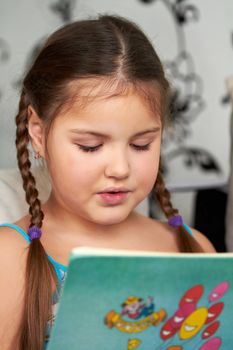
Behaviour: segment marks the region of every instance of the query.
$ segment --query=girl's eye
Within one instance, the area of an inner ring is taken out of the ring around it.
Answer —
[[[80,149],[85,152],[94,152],[98,150],[102,145],[102,144],[95,146],[85,146],[78,144],[79,149]],[[143,145],[139,145],[131,144],[132,147],[137,151],[144,151],[149,150],[150,146],[150,142],[149,144]]]
[[[133,148],[137,151],[145,151],[150,149],[150,142],[149,144],[143,145],[136,145],[132,144]]]
[[[78,144],[79,147],[82,151],[87,152],[94,152],[98,150],[102,145],[92,146],[94,147],[89,146],[85,146],[81,145]]]

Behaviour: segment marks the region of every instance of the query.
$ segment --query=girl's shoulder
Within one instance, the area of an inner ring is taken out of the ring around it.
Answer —
[[[4,252],[8,252],[6,253],[10,255],[9,256],[18,252],[22,252],[27,247],[29,243],[29,239],[25,233],[23,234],[23,230],[21,233],[19,227],[13,224],[0,224],[0,256],[5,255]]]
[[[150,242],[152,250],[154,248],[160,251],[175,252],[179,252],[177,234],[178,234],[176,229],[172,227],[166,222],[147,217],[141,214],[137,214],[139,232],[143,232],[146,239]],[[193,228],[185,226],[188,230],[187,234],[192,233],[193,236],[202,247],[205,252],[216,252],[212,244],[207,238],[204,234]]]
[[[3,291],[2,286],[4,285],[4,281],[12,286],[16,283],[22,284],[24,280],[28,249],[29,242],[20,234],[17,231],[12,224],[5,224],[2,226],[0,226],[0,276],[1,282],[0,301],[2,296],[1,291]]]
[[[0,227],[0,278],[1,282],[0,295],[0,325],[1,323],[0,339],[1,347],[5,349],[11,348],[13,343],[15,349],[17,342],[16,337],[17,331],[20,324],[21,317],[23,308],[23,304],[25,273],[27,257],[27,248],[28,244],[24,238],[15,232],[12,228],[3,226],[5,227]]]
[[[25,227],[27,227],[28,219],[28,215],[24,217],[23,217],[16,222],[14,223],[0,223],[0,239],[3,244],[7,244],[8,241],[14,245],[16,246],[18,245],[19,247],[24,246],[24,247],[28,245],[30,243],[30,239],[26,232]]]
[[[143,250],[153,251],[170,252],[178,252],[178,247],[176,235],[175,230],[170,227],[167,223],[156,219],[145,216],[137,212],[135,222],[135,240],[138,238],[141,242]]]
[[[3,224],[3,226],[0,225],[0,266],[1,278],[5,274],[11,274],[12,277],[14,274],[17,279],[17,272],[24,269],[26,265],[27,255],[28,250],[27,248],[29,244],[28,240],[21,234],[16,229],[14,224]]]

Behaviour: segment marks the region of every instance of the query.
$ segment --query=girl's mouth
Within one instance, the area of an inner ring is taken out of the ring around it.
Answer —
[[[101,192],[103,193],[98,193],[98,197],[99,195],[101,199],[104,203],[111,204],[119,204],[121,203],[128,197],[129,193],[130,192]]]

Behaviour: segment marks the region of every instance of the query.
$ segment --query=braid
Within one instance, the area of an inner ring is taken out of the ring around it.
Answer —
[[[174,216],[178,214],[178,210],[174,208],[173,207],[170,199],[171,197],[170,193],[166,188],[164,180],[162,174],[161,167],[158,172],[158,174],[156,182],[154,188],[154,193],[167,219],[169,219]],[[178,244],[180,252],[203,252],[203,250],[197,241],[188,233],[184,227],[185,226],[179,226],[177,229],[179,234],[178,237]]]
[[[170,198],[171,198],[171,194],[170,193],[167,189],[164,182],[161,170],[159,168],[159,171],[157,177],[157,178],[154,189],[156,197],[167,219],[171,218],[173,216],[178,214],[178,210],[174,208],[173,207]]]
[[[53,267],[48,259],[45,251],[39,239],[32,239],[28,252],[26,270],[24,311],[23,312],[21,326],[19,332],[20,346],[19,350],[41,350],[45,341],[47,321],[52,310],[52,293],[53,289],[52,280],[57,284],[56,275]],[[26,195],[26,200],[29,205],[29,212],[31,216],[30,227],[36,226],[41,228],[44,215],[41,209],[41,205],[36,187],[35,179],[30,170],[31,165],[28,148],[29,140],[29,136],[27,127],[28,121],[27,109],[28,105],[24,91],[19,102],[19,112],[16,118],[16,123],[17,127],[16,134],[16,141],[18,165],[23,179],[23,185]]]
[[[44,216],[42,211],[40,202],[38,198],[38,192],[35,186],[35,179],[30,171],[31,163],[29,159],[29,152],[27,147],[29,142],[29,136],[27,127],[28,121],[26,97],[23,92],[19,104],[19,112],[16,118],[16,123],[17,127],[16,132],[16,140],[17,154],[18,166],[20,170],[23,181],[23,187],[25,191],[26,195],[26,200],[29,205],[29,212],[31,215],[31,220],[30,227],[33,226],[42,227],[42,221]]]

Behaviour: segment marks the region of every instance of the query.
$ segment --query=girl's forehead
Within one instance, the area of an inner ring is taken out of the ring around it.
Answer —
[[[53,133],[56,130],[59,135],[63,134],[76,135],[96,135],[104,135],[113,138],[127,138],[133,135],[139,134],[143,131],[151,129],[161,129],[162,123],[160,107],[159,93],[157,99],[155,92],[152,101],[146,94],[144,95],[135,89],[132,89],[122,94],[116,93],[109,93],[106,95],[100,94],[96,95],[92,89],[91,94],[87,94],[83,91],[72,96],[72,101],[55,119],[52,126]]]
[[[114,106],[119,109],[125,109],[129,108],[131,104],[136,102],[142,106],[149,113],[156,115],[160,115],[161,93],[158,84],[141,82],[131,83],[131,82],[100,78],[87,79],[82,81],[72,81],[68,87],[68,96],[61,114],[69,114],[73,112],[79,115],[84,115],[94,109],[107,109]]]
[[[80,104],[79,98],[78,100],[73,102],[69,108],[60,115],[62,119],[66,121],[67,124],[73,122],[92,122],[101,123],[101,122],[110,124],[111,121],[114,121],[124,123],[128,120],[132,122],[140,122],[154,120],[161,120],[160,114],[158,108],[152,107],[150,101],[146,101],[142,96],[135,93],[124,95],[107,96],[99,97],[94,97],[90,100],[85,100]]]

